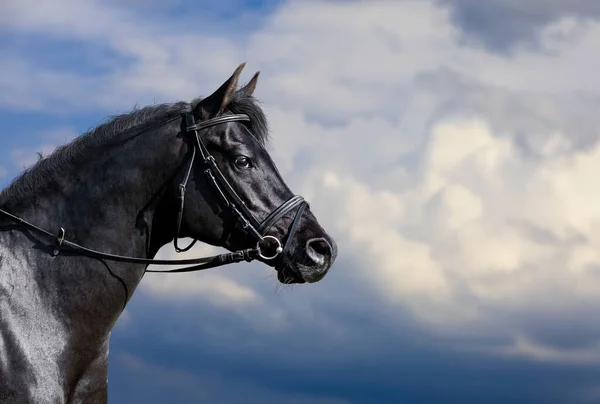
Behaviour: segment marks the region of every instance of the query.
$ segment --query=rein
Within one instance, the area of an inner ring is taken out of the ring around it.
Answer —
[[[197,123],[194,122],[193,115],[189,112],[185,114],[186,132],[193,132],[195,136],[195,141],[186,175],[179,187],[179,206],[177,217],[176,231],[173,242],[176,252],[187,252],[198,240],[193,240],[191,244],[183,249],[179,248],[177,243],[183,217],[186,187],[195,163],[198,150],[205,166],[204,172],[222,200],[226,208],[230,209],[242,226],[256,241],[255,247],[207,257],[177,260],[165,260],[125,256],[107,253],[85,247],[65,239],[65,230],[61,227],[57,236],[0,208],[0,213],[19,225],[55,239],[55,247],[51,255],[56,257],[62,251],[70,250],[88,257],[128,263],[163,265],[193,265],[193,266],[168,270],[145,270],[145,272],[168,273],[192,272],[244,261],[251,262],[259,257],[265,260],[273,260],[284,255],[289,249],[293,236],[297,230],[301,216],[308,204],[301,196],[295,195],[281,205],[268,215],[262,222],[258,222],[223,174],[217,165],[215,160],[201,139],[198,132],[207,128],[224,123],[238,121],[250,121],[249,116],[242,114],[221,116]],[[297,208],[296,214],[287,234],[287,239],[283,247],[280,240],[266,233],[276,222],[292,210]],[[276,245],[273,255],[266,255],[264,242],[271,239]]]

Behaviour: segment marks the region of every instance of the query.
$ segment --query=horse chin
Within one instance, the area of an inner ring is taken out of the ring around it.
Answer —
[[[285,284],[300,284],[307,282],[301,277],[300,273],[289,266],[285,265],[279,265],[275,267],[277,273],[277,277],[280,283]]]

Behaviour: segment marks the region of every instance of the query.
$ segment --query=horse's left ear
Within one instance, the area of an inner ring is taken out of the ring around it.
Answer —
[[[255,90],[260,71],[259,71],[254,74],[254,75],[250,81],[243,87],[239,90],[237,91],[245,91],[248,96],[251,96]]]
[[[236,69],[230,78],[226,81],[212,94],[199,102],[194,111],[194,116],[196,120],[201,120],[210,118],[222,113],[230,102],[237,87],[239,76],[245,65],[245,63],[241,63]]]

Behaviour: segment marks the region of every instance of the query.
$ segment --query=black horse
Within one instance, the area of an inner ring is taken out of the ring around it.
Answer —
[[[302,197],[293,194],[284,182],[265,148],[269,133],[265,116],[253,97],[258,73],[238,91],[237,84],[243,63],[225,83],[210,96],[193,101],[147,107],[115,118],[62,147],[27,170],[0,193],[0,403],[103,403],[107,401],[107,361],[111,330],[150,264],[174,264],[152,259],[160,248],[173,240],[178,251],[177,238],[184,237],[223,247],[233,252],[203,259],[183,260],[177,264],[200,264],[185,270],[198,270],[234,262],[259,260],[275,268],[281,283],[317,282],[324,277],[336,258],[336,244],[319,224]]]

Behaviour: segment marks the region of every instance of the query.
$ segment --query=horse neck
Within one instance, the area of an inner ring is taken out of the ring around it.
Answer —
[[[65,164],[49,178],[42,178],[37,187],[27,187],[27,192],[0,203],[3,207],[7,206],[10,212],[54,233],[61,227],[66,230],[66,238],[90,248],[103,250],[122,255],[151,256],[172,237],[172,229],[163,229],[161,239],[157,241],[150,240],[156,232],[153,228],[166,222],[165,218],[157,217],[160,205],[164,203],[164,196],[171,190],[168,185],[184,163],[186,146],[177,136],[179,127],[177,123],[170,123],[154,131],[137,136],[117,135],[123,137],[122,141],[113,142],[113,146],[90,150],[75,161]],[[36,175],[33,169],[28,175]]]
[[[171,229],[155,229],[162,221],[170,189],[164,189],[180,171],[185,162],[187,146],[177,137],[179,126],[175,123],[136,137],[117,139],[116,146],[83,151],[82,158],[56,165],[49,164],[61,160],[49,160],[33,169],[0,195],[0,207],[55,234],[61,226],[66,232],[66,239],[96,250],[115,254],[148,257],[153,233],[162,233]],[[36,248],[36,244],[50,245],[54,242],[41,235],[8,227],[0,231],[0,295],[12,296],[0,307],[0,318],[17,328],[8,332],[26,332],[29,346],[38,346],[39,350],[13,351],[16,358],[30,358],[29,368],[43,376],[47,362],[59,363],[71,390],[81,374],[101,385],[106,381],[107,348],[111,330],[143,277],[144,265],[99,260],[77,255],[63,254],[53,257],[44,249]],[[0,368],[0,381],[7,378]],[[19,369],[9,369],[9,375]],[[50,329],[54,332],[50,335],[45,332]],[[7,354],[0,348],[0,355]]]

